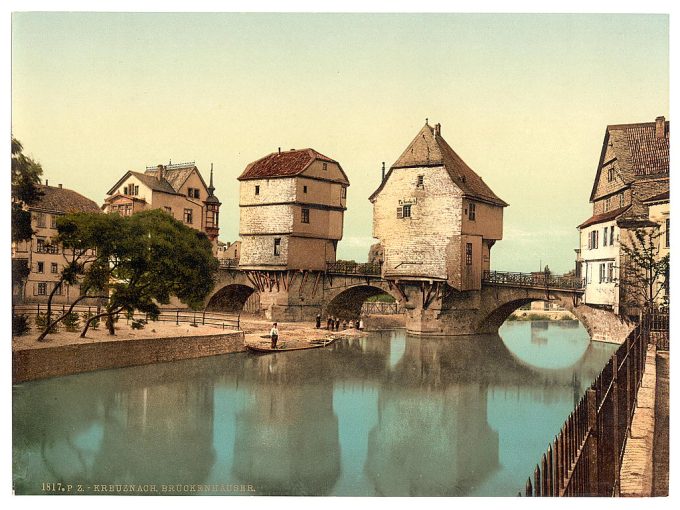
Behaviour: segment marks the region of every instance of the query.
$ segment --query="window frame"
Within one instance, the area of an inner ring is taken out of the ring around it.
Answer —
[[[254,195],[256,196],[260,195],[260,185],[255,185],[254,191]]]
[[[44,274],[44,261],[36,261],[36,273],[39,274]]]
[[[184,223],[189,225],[193,225],[193,209],[189,208],[184,208],[184,216],[183,214]]]
[[[473,202],[469,202],[468,205],[468,220],[471,221],[476,221],[476,204]]]
[[[281,238],[274,238],[274,256],[278,256],[277,257],[281,255]]]
[[[471,266],[473,261],[473,250],[472,243],[466,243],[465,250],[465,258],[466,266]]]
[[[310,209],[308,208],[301,208],[301,223],[308,224],[310,223]]]
[[[47,295],[47,283],[45,282],[37,282],[36,289],[36,295],[44,296]]]
[[[58,274],[58,263],[54,262],[51,262],[50,269],[51,274]]]
[[[406,204],[402,206],[402,219],[409,218],[411,218],[412,206],[411,208],[412,204]]]

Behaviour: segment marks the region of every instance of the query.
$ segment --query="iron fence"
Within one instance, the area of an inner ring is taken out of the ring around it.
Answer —
[[[381,276],[381,265],[373,263],[340,262],[335,262],[333,263],[327,263],[326,271],[327,273],[342,274],[362,275]]]
[[[627,437],[629,433],[638,393],[642,378],[649,339],[639,325],[628,336],[625,341],[616,351],[570,415],[526,483],[524,491],[525,496],[618,496],[620,485],[620,468]]]
[[[220,327],[224,329],[240,329],[240,314],[233,314],[202,310],[180,309],[161,309],[159,315],[155,318],[150,317],[147,313],[136,311],[132,314],[121,312],[115,314],[117,319],[140,320],[166,322],[173,322],[178,325],[182,323]],[[44,303],[34,305],[19,305],[13,306],[13,314],[25,314],[31,316],[47,312],[47,307]],[[73,308],[73,313],[93,315],[103,313],[105,309],[97,306],[77,305]],[[51,310],[53,315],[66,313],[71,305],[52,305]]]
[[[581,290],[585,288],[585,283],[584,279],[572,276],[556,275],[549,273],[527,273],[496,271],[483,271],[482,283],[498,285],[504,285],[524,287],[543,288],[574,290]]]
[[[363,302],[361,313],[367,315],[375,314],[382,315],[390,315],[404,313],[404,310],[399,307],[397,302]]]
[[[642,328],[646,335],[648,335],[650,342],[656,346],[658,350],[669,351],[670,327],[670,314],[668,313],[652,312],[652,313],[641,314],[640,323]]]

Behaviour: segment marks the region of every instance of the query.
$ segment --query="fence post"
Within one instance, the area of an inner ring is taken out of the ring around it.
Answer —
[[[536,496],[541,496],[540,474],[539,466],[537,464],[534,471],[534,485]]]
[[[179,325],[179,310],[177,310],[176,313],[176,325]]]
[[[598,441],[597,418],[597,412],[596,391],[591,387],[586,391],[587,411],[587,422],[589,433],[587,441],[589,482],[589,492],[588,496],[595,496],[600,495],[598,476]]]
[[[525,487],[525,496],[530,497],[532,497],[532,487],[531,480],[532,479],[528,478]]]
[[[612,495],[618,495],[619,477],[619,465],[620,449],[619,444],[620,440],[618,431],[619,425],[619,418],[618,414],[619,409],[618,372],[618,358],[616,352],[612,356],[612,402],[613,406],[612,411],[612,419],[613,429],[611,433],[613,444],[614,457],[613,461],[614,475],[614,483],[612,489]]]

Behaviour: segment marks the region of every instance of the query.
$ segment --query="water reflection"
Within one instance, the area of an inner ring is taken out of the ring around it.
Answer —
[[[243,354],[92,373],[14,386],[14,476],[16,493],[38,493],[44,480],[82,483],[211,484],[252,484],[257,494],[342,495],[514,495],[578,398],[603,366],[615,346],[589,343],[584,331],[551,323],[548,327],[519,323],[504,326],[500,336],[457,337],[448,339],[407,337],[403,332],[385,332],[312,351],[259,356]]]

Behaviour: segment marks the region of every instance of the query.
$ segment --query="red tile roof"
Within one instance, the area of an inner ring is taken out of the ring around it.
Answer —
[[[584,222],[578,226],[579,229],[584,228],[595,224],[613,220],[630,208],[630,204],[628,206],[592,216]]]
[[[349,183],[343,171],[338,162],[310,148],[272,153],[264,157],[249,164],[244,171],[237,179],[242,180],[283,177],[291,177],[299,175],[311,165],[313,161],[319,160],[331,163],[337,164],[341,171],[347,184]]]
[[[95,202],[72,190],[65,188],[43,185],[39,185],[38,189],[43,193],[38,202],[29,208],[50,211],[65,213],[88,212],[101,212],[99,206]]]

